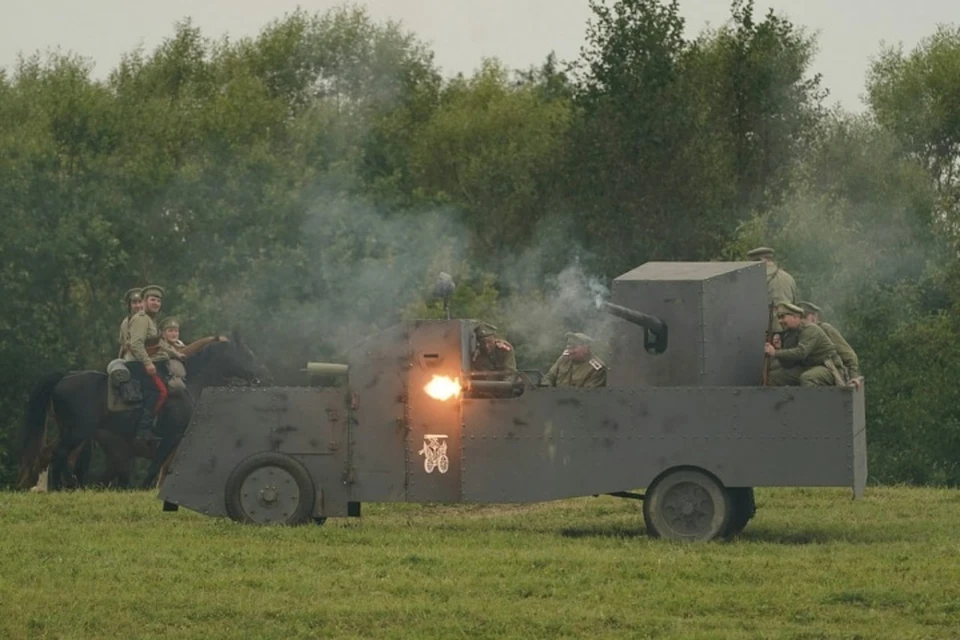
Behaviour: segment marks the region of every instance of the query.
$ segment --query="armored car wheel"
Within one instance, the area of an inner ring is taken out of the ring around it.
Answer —
[[[300,462],[289,456],[274,452],[264,452],[250,456],[237,465],[228,478],[226,485],[226,511],[233,520],[244,523],[296,525],[311,521],[315,498],[315,487],[310,475]]]
[[[726,537],[732,537],[741,533],[755,513],[756,510],[753,487],[735,487],[726,489],[731,500],[731,517],[723,536]]]
[[[649,536],[681,541],[708,541],[722,536],[727,529],[731,516],[731,501],[725,488],[709,474],[697,469],[678,469],[667,473],[661,477],[646,491],[643,509],[644,518]]]

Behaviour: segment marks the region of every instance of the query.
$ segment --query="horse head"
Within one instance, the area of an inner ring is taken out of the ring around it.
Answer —
[[[243,340],[239,331],[234,331],[231,339],[213,342],[205,346],[196,356],[187,360],[188,373],[187,382],[203,380],[204,386],[224,386],[233,380],[240,380],[250,385],[259,385],[272,379],[269,372]]]
[[[245,380],[250,384],[258,386],[262,384],[269,384],[272,380],[272,376],[267,368],[254,353],[247,343],[242,338],[239,329],[234,329],[232,340],[227,342],[234,347],[231,354],[231,365],[235,372],[234,376]]]

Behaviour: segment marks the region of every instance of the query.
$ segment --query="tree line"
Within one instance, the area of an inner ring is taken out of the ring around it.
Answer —
[[[956,254],[960,189],[960,29],[945,24],[912,51],[882,47],[872,60],[865,88],[868,110],[859,116],[828,106],[829,92],[810,68],[817,40],[782,14],[756,15],[752,0],[734,0],[727,24],[687,38],[676,0],[593,0],[580,56],[516,71],[488,58],[470,76],[443,77],[428,46],[397,22],[375,22],[362,7],[345,5],[324,13],[293,12],[265,26],[256,37],[211,39],[186,20],[154,51],[130,51],[103,81],[92,78],[90,61],[73,54],[29,55],[0,74],[0,237],[0,350],[4,367],[0,398],[0,483],[14,479],[14,440],[30,387],[42,373],[55,369],[103,368],[114,352],[124,290],[154,282],[167,287],[164,308],[181,317],[187,339],[238,328],[282,381],[293,382],[305,358],[337,358],[354,340],[406,317],[443,313],[428,291],[439,270],[452,273],[459,286],[452,303],[458,314],[497,321],[529,364],[543,366],[555,355],[510,329],[517,307],[550,305],[571,273],[604,282],[648,260],[740,259],[753,244],[772,245],[806,298],[824,307],[858,352],[866,378],[871,477],[876,482],[960,484],[960,397],[953,382],[960,371],[960,260]],[[558,344],[563,330],[580,328],[573,316],[551,320],[544,333]]]

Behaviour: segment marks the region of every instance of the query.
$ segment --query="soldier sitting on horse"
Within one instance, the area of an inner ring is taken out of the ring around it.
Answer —
[[[171,376],[170,385],[185,389],[186,370],[182,363],[185,358],[199,351],[212,342],[226,342],[228,338],[218,335],[199,339],[187,345],[180,339],[180,323],[178,318],[174,316],[168,316],[159,323],[159,329],[161,333],[161,340],[168,352],[177,352],[180,356],[168,361],[168,369]]]
[[[124,402],[131,403],[139,402],[142,398],[139,385],[131,384],[131,375],[124,360],[129,351],[130,338],[129,327],[131,318],[143,309],[142,288],[136,287],[128,290],[123,297],[127,312],[120,325],[118,342],[119,346],[118,356],[108,364],[106,371],[113,387],[118,395]]]
[[[129,321],[134,315],[143,309],[142,288],[136,287],[128,290],[124,295],[124,299],[127,311],[126,315],[121,323],[119,331],[119,352],[117,358],[122,359],[125,355],[129,347]]]
[[[183,358],[182,354],[170,345],[163,341],[156,323],[156,318],[161,308],[164,289],[156,285],[150,285],[143,288],[141,293],[145,307],[131,318],[129,324],[129,348],[124,358],[126,365],[134,379],[139,380],[143,399],[143,410],[137,426],[136,438],[144,440],[160,440],[159,436],[152,430],[156,419],[166,399],[168,391],[165,380],[169,377],[168,362],[172,358]]]

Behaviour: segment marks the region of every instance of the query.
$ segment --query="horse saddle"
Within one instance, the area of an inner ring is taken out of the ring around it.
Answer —
[[[107,392],[107,407],[109,412],[123,412],[135,410],[141,407],[143,398],[139,380],[133,379],[128,368],[123,360],[118,359],[111,361],[107,368],[108,379]],[[166,381],[169,393],[183,393],[187,391],[184,379],[186,372],[181,362],[172,359],[167,365],[172,376]]]

